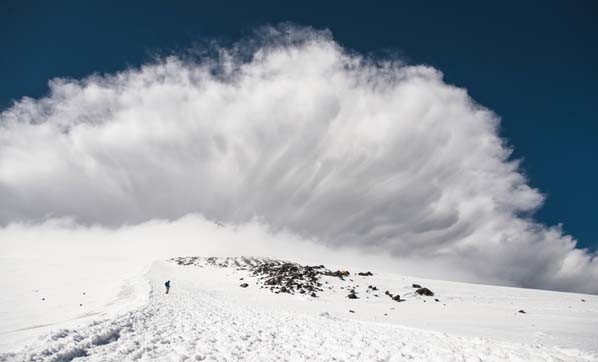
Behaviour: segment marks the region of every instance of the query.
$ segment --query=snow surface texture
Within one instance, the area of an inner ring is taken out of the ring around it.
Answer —
[[[0,351],[18,348],[31,338],[54,329],[76,326],[83,321],[89,322],[94,319],[111,317],[136,308],[147,303],[149,292],[147,281],[142,276],[149,266],[140,267],[141,263],[136,263],[95,258],[65,259],[50,258],[44,259],[26,259],[0,258],[0,291],[0,338]]]
[[[146,275],[151,287],[148,302],[137,310],[75,328],[59,329],[32,342],[22,350],[0,355],[0,361],[197,361],[201,360],[222,361],[250,360],[259,361],[348,360],[383,361],[598,361],[598,332],[595,327],[598,320],[598,297],[584,295],[424,280],[374,272],[374,276],[358,276],[355,269],[346,279],[325,276],[321,279],[329,289],[318,298],[297,294],[275,294],[259,287],[259,278],[251,276],[246,260],[255,265],[257,259],[229,258],[218,260],[196,259],[189,265],[178,265],[172,262],[155,262]],[[399,303],[383,295],[373,296],[370,285],[400,293],[404,301]],[[434,298],[415,295],[412,285],[416,281],[436,292]],[[346,299],[347,288],[355,289],[360,298],[356,300]],[[165,295],[163,283],[169,278],[172,282],[171,294]],[[248,284],[247,288],[238,287],[243,282]],[[523,308],[527,314],[518,313]]]

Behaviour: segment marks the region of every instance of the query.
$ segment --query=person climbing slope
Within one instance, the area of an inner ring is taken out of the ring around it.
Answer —
[[[170,286],[170,280],[166,281],[164,285],[165,285],[166,290],[166,294],[170,293],[169,292]]]

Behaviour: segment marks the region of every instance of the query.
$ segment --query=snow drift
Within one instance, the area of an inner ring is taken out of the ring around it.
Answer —
[[[50,95],[39,100],[24,98],[0,114],[0,250],[18,247],[19,237],[14,232],[51,218],[71,217],[94,238],[145,223],[166,223],[192,213],[224,224],[243,224],[256,219],[273,230],[285,230],[329,247],[345,247],[414,260],[434,260],[438,265],[457,266],[480,280],[540,288],[598,293],[598,261],[597,256],[576,248],[576,241],[556,227],[547,227],[533,221],[533,213],[542,203],[542,194],[530,187],[498,133],[499,117],[471,100],[466,91],[444,83],[441,72],[428,66],[406,66],[398,60],[369,58],[342,49],[327,32],[287,27],[263,29],[247,41],[191,59],[174,56],[112,75],[94,75],[82,80],[55,79],[50,82]]]

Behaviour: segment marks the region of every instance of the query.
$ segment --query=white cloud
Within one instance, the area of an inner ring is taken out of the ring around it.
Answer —
[[[497,135],[498,119],[492,112],[474,103],[463,90],[444,83],[440,72],[428,66],[404,66],[398,62],[369,59],[342,50],[328,34],[307,29],[271,28],[253,41],[252,56],[247,60],[248,49],[240,45],[195,62],[175,57],[109,76],[94,76],[80,81],[59,79],[50,82],[51,95],[39,100],[25,99],[0,114],[0,221],[4,233],[20,221],[41,222],[49,218],[74,217],[78,223],[102,228],[143,223],[156,219],[176,220],[194,212],[215,221],[242,225],[256,218],[276,230],[284,229],[328,246],[344,246],[411,260],[436,260],[443,265],[457,265],[478,280],[573,291],[598,292],[598,258],[575,247],[575,241],[560,230],[539,225],[529,217],[542,203],[542,194],[528,186],[515,161],[509,160],[510,150]]]

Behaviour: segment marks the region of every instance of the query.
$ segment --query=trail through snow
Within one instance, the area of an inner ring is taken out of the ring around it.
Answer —
[[[31,344],[20,352],[0,355],[0,361],[58,362],[81,361],[331,361],[589,361],[598,361],[598,354],[574,349],[567,349],[539,344],[512,343],[485,338],[464,337],[388,324],[361,321],[335,317],[325,313],[314,315],[244,303],[217,292],[197,288],[196,274],[183,272],[184,268],[156,261],[147,275],[151,288],[149,300],[145,306],[116,318],[94,322],[82,328],[59,330]],[[163,284],[166,279],[173,279],[171,294],[165,295]]]

